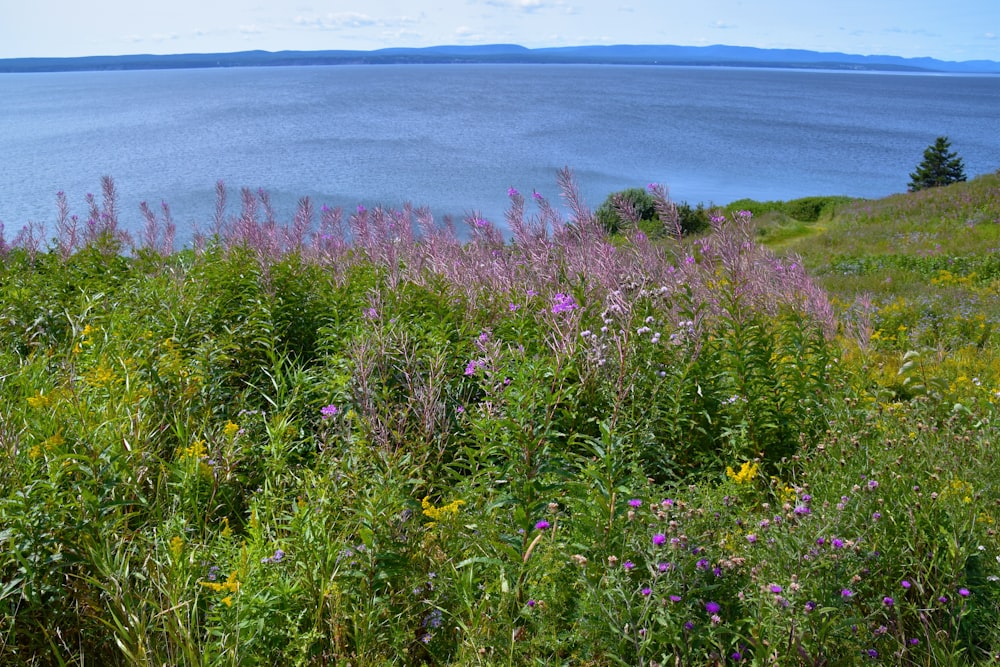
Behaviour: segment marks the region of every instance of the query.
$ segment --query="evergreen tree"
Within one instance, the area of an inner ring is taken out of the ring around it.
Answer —
[[[937,138],[934,144],[930,146],[924,151],[923,160],[914,172],[910,174],[911,181],[908,186],[908,190],[912,192],[927,188],[941,186],[967,180],[962,160],[956,153],[949,150],[951,146],[947,137],[942,136]]]

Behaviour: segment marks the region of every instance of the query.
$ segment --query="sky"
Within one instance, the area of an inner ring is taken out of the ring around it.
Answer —
[[[460,44],[514,43],[533,48],[558,46],[618,44],[726,45],[835,51],[863,55],[923,56],[954,61],[983,59],[1000,61],[1000,0],[657,0],[285,0],[0,0],[0,58],[225,52],[260,49],[269,51],[343,49],[356,50]]]

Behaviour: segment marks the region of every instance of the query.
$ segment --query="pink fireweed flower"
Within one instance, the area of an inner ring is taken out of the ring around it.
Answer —
[[[516,197],[520,195],[519,191],[515,188],[511,186],[508,190],[508,197]]]
[[[551,307],[551,313],[556,314],[571,311],[577,308],[577,305],[574,299],[571,295],[560,293],[556,293],[553,298],[553,303]]]

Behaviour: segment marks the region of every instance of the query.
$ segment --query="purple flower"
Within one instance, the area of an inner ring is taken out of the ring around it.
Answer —
[[[817,604],[813,601],[807,601],[805,605],[805,611],[810,612],[814,610],[817,606]]]
[[[709,560],[702,558],[704,559],[699,559],[696,563],[696,568],[700,570],[705,570],[709,568]]]
[[[670,595],[669,598],[671,602],[676,603],[680,602],[682,600],[681,596],[674,594],[675,595]]]
[[[839,549],[843,548],[844,544],[843,540],[842,540],[838,538],[834,538],[831,543],[834,549]]]
[[[901,585],[903,589],[908,589],[912,586],[910,582],[906,580],[901,580]]]
[[[684,623],[684,628],[689,631],[693,630],[695,626],[693,622],[692,621],[688,621]]]
[[[573,310],[577,308],[577,304],[571,295],[560,293],[556,293],[553,298],[553,304],[551,307],[551,311],[553,314],[557,314]]]
[[[518,190],[511,186],[508,190],[508,197],[516,197],[520,194]]]
[[[527,606],[530,608],[534,608],[537,602],[533,599],[529,599],[527,602]]]
[[[876,480],[870,480],[867,485],[868,490],[873,490],[877,488],[878,488],[879,484]]]
[[[944,604],[946,604],[948,602],[948,598],[945,596],[940,596],[938,599],[939,603]]]
[[[550,523],[545,520],[539,520],[535,525],[535,529],[540,531],[544,531],[550,527]]]
[[[915,646],[919,644],[920,643],[918,638],[911,638],[908,643],[911,645]]]
[[[633,498],[628,501],[629,506],[634,508],[638,508],[642,506],[643,502],[642,500],[637,498]]]
[[[331,404],[323,407],[320,412],[323,419],[328,419],[338,414],[339,410],[335,405]]]
[[[738,652],[733,652],[730,657],[733,661],[738,662],[742,660],[742,654]]]
[[[848,599],[852,597],[853,593],[850,589],[844,588],[841,592],[841,594],[843,598]]]
[[[647,586],[641,589],[641,593],[643,596],[647,596],[651,595],[652,591],[651,588]]]
[[[777,594],[782,593],[783,589],[780,585],[776,584],[770,584],[769,589],[772,593]]]
[[[878,657],[878,653],[876,649],[872,648],[867,651],[867,655],[873,659]]]
[[[894,599],[891,597],[887,596],[883,598],[883,604],[888,607],[892,607],[894,604]]]
[[[881,517],[881,513],[879,512],[874,512],[872,516],[873,521],[878,521]]]
[[[623,564],[623,568],[627,571],[628,571],[632,570],[635,566],[633,562],[629,560],[626,560]]]
[[[665,544],[667,537],[663,534],[655,534],[652,539],[653,544],[658,546]]]
[[[797,515],[807,515],[811,513],[811,511],[809,507],[805,505],[800,505],[795,507],[793,511]]]
[[[705,607],[706,611],[710,614],[716,614],[720,611],[721,607],[718,603],[713,601],[708,601],[710,602],[705,603]]]
[[[966,588],[961,588],[958,590],[958,594],[963,597],[967,597],[970,595],[970,591]]]
[[[658,564],[658,570],[661,572],[665,572],[673,568],[672,563],[666,562],[662,562]]]
[[[748,542],[752,544],[756,543],[757,539],[757,538],[756,534],[750,534],[746,535],[746,538]]]

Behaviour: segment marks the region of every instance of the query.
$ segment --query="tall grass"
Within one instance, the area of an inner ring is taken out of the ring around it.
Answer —
[[[968,360],[961,382],[953,360],[915,343],[903,308],[896,330],[884,303],[831,298],[805,270],[816,258],[779,257],[759,244],[751,215],[737,212],[700,239],[605,238],[567,171],[559,174],[568,220],[542,195],[511,192],[505,232],[474,213],[467,218],[468,240],[424,209],[318,209],[303,199],[289,224],[278,223],[266,193],[243,190],[237,212],[230,212],[222,183],[211,235],[175,251],[169,207],[139,207],[146,225],[138,241],[123,233],[111,179],[83,223],[58,199],[57,235],[45,248],[36,227],[4,247],[0,280],[0,663],[16,665],[247,665],[810,664],[960,664],[991,661],[1000,649],[998,576],[995,378]],[[995,350],[993,333],[948,325],[956,349]],[[663,211],[671,210],[662,188],[652,189]],[[899,354],[898,374],[884,365],[891,354]]]

